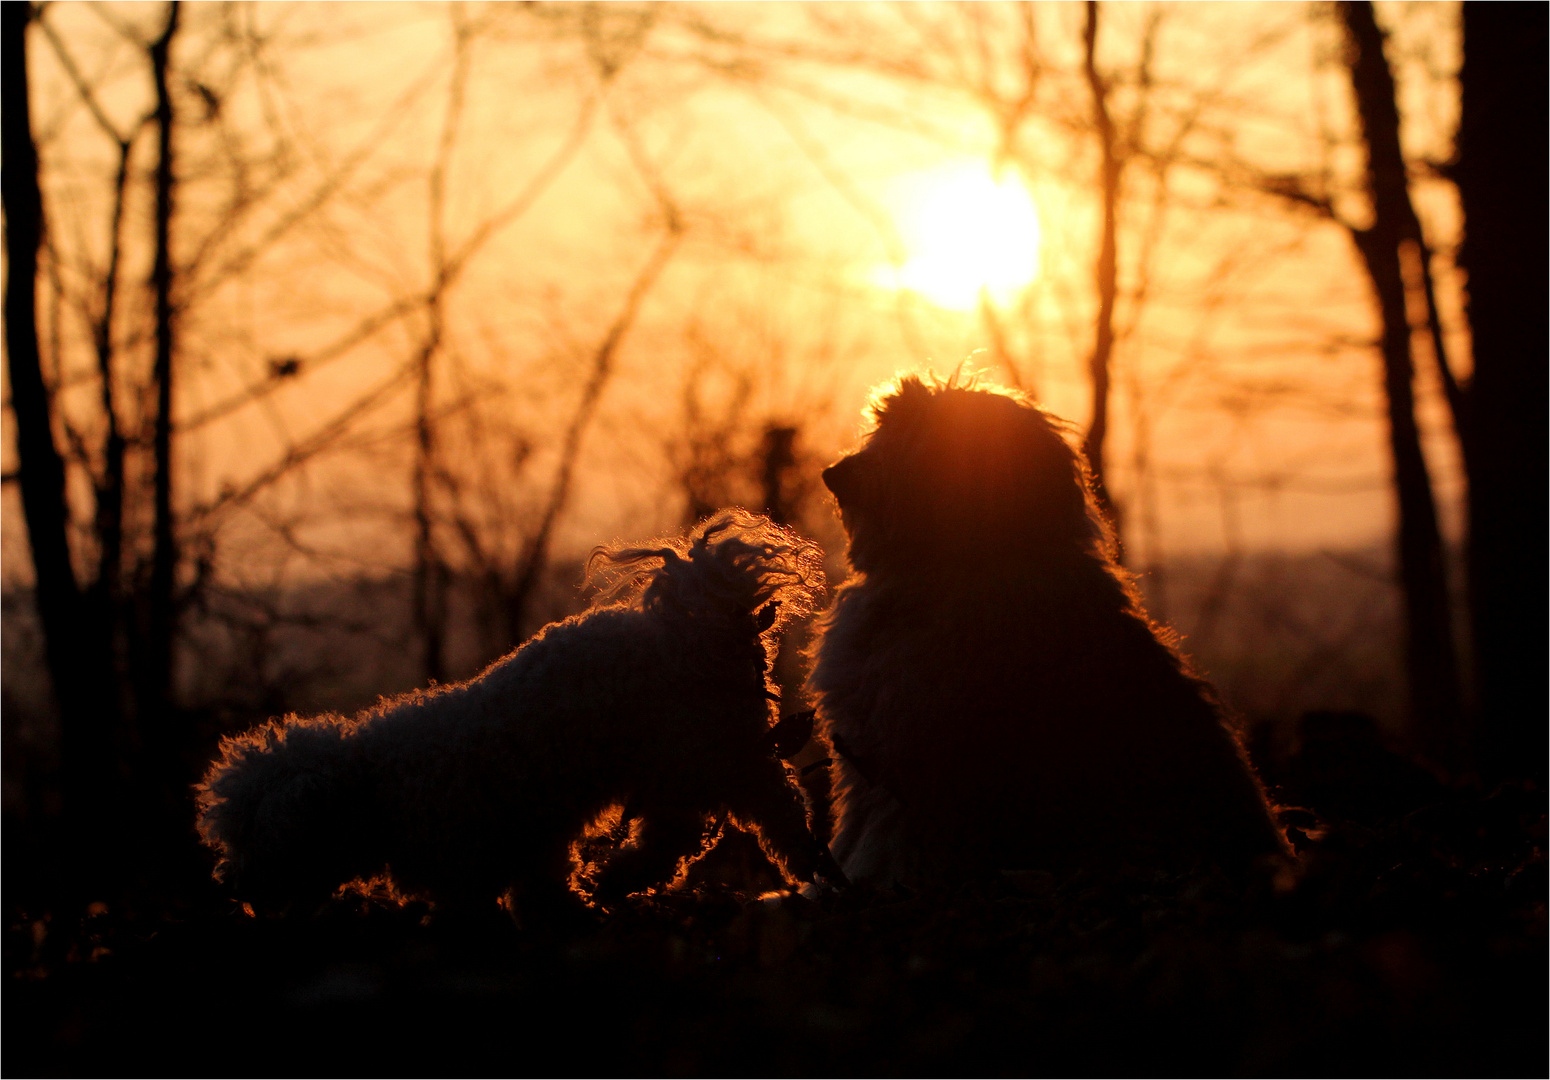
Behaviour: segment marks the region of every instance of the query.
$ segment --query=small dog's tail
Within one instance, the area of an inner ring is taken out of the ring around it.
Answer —
[[[826,585],[819,546],[759,515],[738,509],[723,510],[704,522],[686,537],[659,541],[658,546],[595,548],[588,563],[588,578],[605,577],[604,599],[634,602],[648,610],[670,610],[692,617],[727,607],[749,615],[776,603],[760,630],[779,629],[792,619],[806,616],[815,612]]]

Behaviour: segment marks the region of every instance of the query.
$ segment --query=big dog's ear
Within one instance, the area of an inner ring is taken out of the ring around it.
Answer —
[[[776,620],[779,602],[773,601],[766,605],[755,614],[755,619],[758,633],[762,634],[771,628]]]

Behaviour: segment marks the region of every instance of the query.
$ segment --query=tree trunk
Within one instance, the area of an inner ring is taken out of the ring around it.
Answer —
[[[1407,680],[1415,746],[1438,764],[1455,771],[1462,765],[1461,693],[1443,550],[1433,494],[1414,410],[1411,338],[1399,245],[1418,239],[1417,219],[1409,197],[1393,78],[1383,51],[1383,37],[1368,1],[1338,5],[1349,38],[1347,62],[1368,157],[1366,182],[1373,206],[1372,227],[1352,232],[1372,284],[1382,319],[1381,347],[1390,444],[1398,506],[1397,555],[1405,615]]]
[[[102,476],[96,491],[95,527],[98,544],[97,578],[88,592],[93,618],[100,623],[110,657],[116,655],[123,597],[122,580],[125,483],[127,445],[118,418],[114,367],[115,351],[113,332],[120,275],[124,218],[129,182],[132,142],[126,138],[120,142],[109,237],[109,258],[103,274],[102,305],[93,329],[100,384],[100,399],[104,423]]]
[[[761,483],[763,512],[778,525],[789,526],[793,523],[795,508],[792,504],[786,478],[796,464],[795,442],[799,433],[796,427],[770,425],[765,429]]]
[[[1101,147],[1100,186],[1102,209],[1099,253],[1095,269],[1095,283],[1099,300],[1093,348],[1089,358],[1089,372],[1092,389],[1091,417],[1083,447],[1100,504],[1114,521],[1117,540],[1119,522],[1107,488],[1104,457],[1110,390],[1110,367],[1114,341],[1114,312],[1117,296],[1117,212],[1121,166],[1115,143],[1116,133],[1108,105],[1107,88],[1096,66],[1096,46],[1098,27],[1098,5],[1096,0],[1088,0],[1086,7],[1084,68],[1093,102],[1094,127]]]
[[[444,640],[446,617],[446,569],[436,545],[431,496],[435,454],[435,421],[432,413],[434,360],[440,337],[441,299],[438,295],[431,307],[432,330],[416,361],[416,454],[412,485],[415,525],[415,550],[411,605],[411,617],[422,648],[421,665],[424,678],[432,683],[445,679]]]
[[[35,577],[35,599],[60,720],[60,775],[66,826],[74,835],[70,843],[84,844],[70,864],[83,869],[97,855],[101,829],[90,829],[95,807],[111,800],[113,715],[105,706],[110,672],[95,646],[99,637],[87,623],[82,596],[70,556],[64,463],[53,439],[51,397],[42,374],[36,322],[36,273],[44,219],[37,158],[31,127],[26,40],[31,5],[17,3],[3,5],[3,177],[7,270],[5,294],[6,349],[19,463],[18,474]]]
[[[1471,449],[1468,567],[1479,718],[1475,741],[1482,771],[1491,778],[1534,778],[1544,787],[1547,761],[1545,658],[1549,649],[1544,601],[1550,584],[1544,555],[1550,544],[1545,495],[1550,483],[1547,461],[1547,400],[1550,396],[1550,344],[1544,305],[1550,286],[1545,240],[1550,224],[1546,201],[1547,179],[1547,18],[1545,5],[1463,4],[1464,44],[1461,114],[1456,172],[1467,230],[1459,262],[1468,272],[1468,315],[1473,336],[1474,372],[1468,394],[1468,432]]]
[[[152,438],[154,467],[153,488],[153,553],[146,607],[146,631],[136,673],[137,718],[149,776],[173,786],[180,778],[179,759],[183,746],[170,714],[176,610],[175,582],[178,557],[173,516],[172,416],[174,383],[172,364],[174,347],[173,274],[170,239],[175,184],[173,146],[174,110],[168,81],[170,49],[178,27],[180,11],[177,0],[172,0],[162,34],[149,48],[156,99],[155,117],[158,130],[158,152],[154,175],[155,200],[153,226],[154,260],[151,281],[154,299],[154,345],[153,380],[156,394]]]

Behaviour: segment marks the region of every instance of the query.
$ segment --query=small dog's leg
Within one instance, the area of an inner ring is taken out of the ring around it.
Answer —
[[[784,766],[771,757],[759,770],[746,774],[729,803],[729,808],[738,821],[755,826],[763,848],[790,877],[806,882],[820,875],[839,885],[849,884],[826,848],[812,833],[801,798],[788,781]]]
[[[511,921],[519,930],[562,935],[582,932],[596,926],[596,917],[581,897],[562,882],[545,875],[531,875],[514,884],[505,894],[504,901]]]
[[[705,816],[695,810],[659,807],[642,807],[635,843],[616,852],[604,868],[599,879],[596,898],[605,904],[622,900],[624,896],[668,881],[674,877],[680,861],[702,851],[705,829]]]

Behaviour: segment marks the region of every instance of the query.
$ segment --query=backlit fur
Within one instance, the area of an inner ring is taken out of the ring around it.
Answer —
[[[790,618],[810,613],[824,586],[818,551],[812,544],[746,511],[724,511],[687,538],[594,552],[591,568],[613,579],[600,607],[544,628],[530,641],[467,682],[407,693],[356,716],[288,717],[226,740],[199,788],[199,833],[220,858],[215,872],[245,899],[281,901],[325,896],[344,882],[387,874],[400,892],[461,905],[563,884],[571,874],[571,844],[613,806],[636,816],[631,838],[604,869],[598,892],[612,898],[666,883],[700,850],[708,816],[725,814],[758,834],[769,855],[793,878],[809,880],[827,854],[809,832],[801,794],[767,744],[771,713],[767,672],[775,637]]]
[[[1209,686],[1191,672],[1168,631],[1149,621],[1133,585],[1114,560],[1110,529],[1092,499],[1089,474],[1063,423],[1013,391],[908,378],[874,398],[871,429],[860,449],[823,472],[848,530],[851,573],[821,625],[811,686],[819,705],[820,730],[837,751],[834,855],[851,880],[908,885],[994,868],[1066,869],[1103,862],[1183,869],[1203,860],[1240,868],[1281,848],[1263,796]]]

